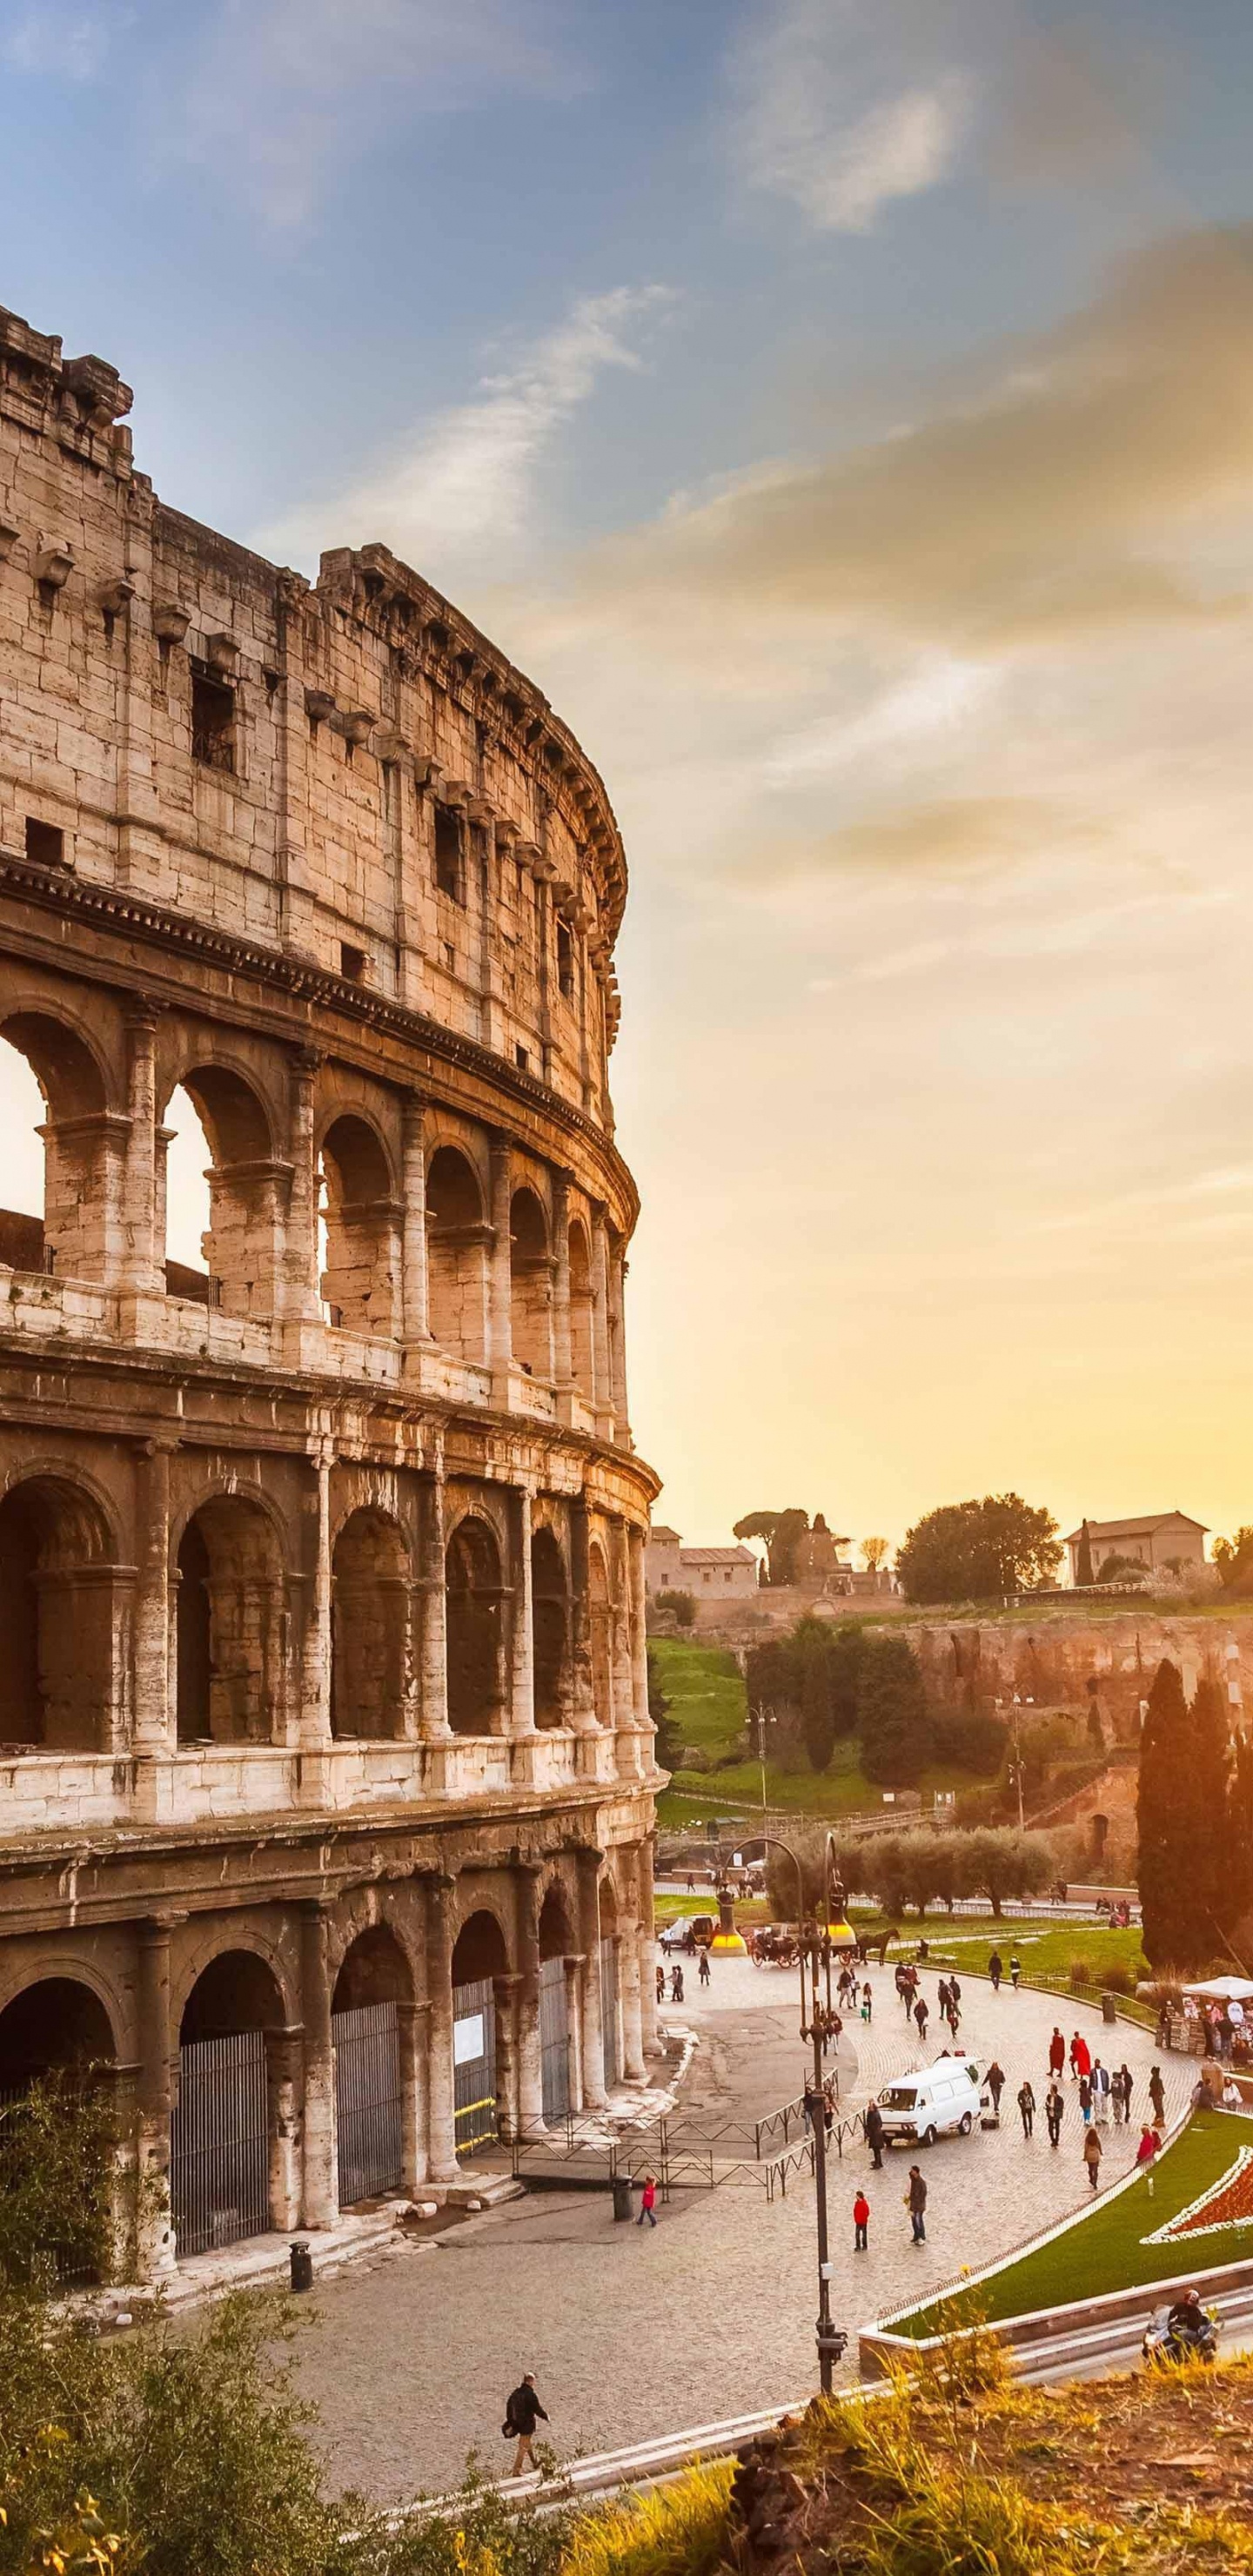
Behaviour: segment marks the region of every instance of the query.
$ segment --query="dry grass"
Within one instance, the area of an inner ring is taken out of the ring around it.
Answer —
[[[735,2462],[720,2460],[692,2466],[668,2486],[624,2499],[577,2523],[561,2576],[712,2576],[724,2556],[727,2537],[728,2507]]]

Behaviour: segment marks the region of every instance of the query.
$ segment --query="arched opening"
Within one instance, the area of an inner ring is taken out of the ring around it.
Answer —
[[[446,1635],[448,1719],[454,1734],[482,1736],[501,1732],[503,1704],[501,1613],[502,1593],[499,1549],[493,1533],[486,1523],[472,1517],[462,1521],[449,1539],[446,1556]]]
[[[594,1542],[589,1549],[589,1619],[592,1665],[593,1704],[597,1723],[609,1727],[614,1720],[612,1669],[612,1622],[608,1577],[604,1555],[600,1546]]]
[[[342,2208],[401,2188],[404,2177],[406,2075],[412,2091],[413,2015],[402,2010],[413,2002],[412,1979],[403,1949],[388,1928],[379,1924],[362,1933],[345,1954],[334,1989],[331,2020],[335,2083],[338,2198]]]
[[[567,1906],[562,1888],[553,1883],[544,1897],[539,1920],[540,1984],[540,2037],[543,2116],[546,2122],[565,2116],[574,2105],[577,1995],[573,1968],[566,1964],[573,1947]]]
[[[565,1564],[553,1531],[545,1526],[535,1530],[531,1543],[534,1714],[537,1727],[550,1728],[569,1724],[569,1606]]]
[[[454,2093],[456,2150],[459,2156],[496,2137],[501,2123],[497,2086],[497,2011],[495,1981],[508,1973],[508,1952],[500,1925],[492,1911],[480,1908],[469,1917],[457,1938],[452,1960]]]
[[[352,1514],[336,1538],[332,1563],[332,1640],[331,1729],[334,1736],[373,1739],[402,1736],[408,1688],[409,1554],[400,1531],[386,1513],[365,1506]]]
[[[282,1996],[270,1968],[252,1952],[229,1950],[212,1960],[193,1987],[181,2017],[177,2098],[171,2121],[170,2193],[177,2252],[181,2259],[289,2224],[294,2216],[293,2178],[285,2172],[284,2144],[296,2131],[297,2092],[294,2044],[286,2035]]]
[[[479,1183],[467,1158],[454,1147],[442,1146],[432,1156],[426,1179],[429,1326],[434,1340],[444,1350],[467,1361],[482,1362],[486,1353],[488,1235]]]
[[[55,1018],[37,1011],[17,1011],[0,1024],[0,1036],[5,1041],[3,1103],[6,1126],[6,1206],[0,1212],[0,1265],[86,1281],[104,1281],[120,1242],[121,1144],[110,1129],[104,1080],[98,1064],[83,1039]]]
[[[321,1293],[330,1323],[359,1335],[386,1339],[395,1331],[397,1294],[399,1209],[394,1195],[390,1165],[377,1135],[362,1117],[347,1112],[334,1121],[323,1140],[321,1164],[326,1249]]]
[[[0,2098],[20,2092],[51,2074],[70,2073],[81,2075],[94,2068],[115,2066],[116,2048],[110,2017],[96,1993],[76,1979],[48,1977],[26,1987],[0,2014]]]
[[[552,1330],[552,1264],[545,1213],[537,1194],[527,1186],[514,1191],[510,1212],[510,1256],[513,1357],[524,1370],[540,1379],[551,1379],[553,1371]]]
[[[114,1732],[116,1631],[114,1570],[108,1562],[107,1530],[96,1503],[69,1480],[41,1475],[12,1487],[0,1504],[0,1739],[9,1746],[84,1751],[108,1751]]]
[[[590,1403],[594,1397],[594,1341],[592,1276],[590,1248],[585,1228],[577,1220],[569,1227],[570,1324],[572,1377],[578,1392]]]
[[[283,1699],[283,1585],[280,1549],[270,1518],[259,1504],[240,1494],[210,1498],[190,1519],[180,1539],[177,1561],[176,1628],[177,1733],[180,1742],[269,1742],[280,1736]]]
[[[265,1321],[275,1312],[282,1229],[279,1167],[275,1164],[269,1119],[259,1098],[241,1077],[227,1068],[206,1065],[187,1072],[169,1100],[159,1138],[164,1144],[162,1216],[167,1293],[242,1318]]]
[[[8,2250],[18,2279],[43,2278],[61,2288],[98,2279],[115,2237],[117,2164],[116,2109],[116,2042],[109,2014],[97,1995],[78,1979],[53,1976],[26,1987],[0,2014],[0,2190],[10,2192]]]
[[[617,1899],[612,1880],[606,1873],[599,1880],[600,1964],[602,2041],[605,2087],[610,2091],[620,2081],[623,2058],[621,2027]]]

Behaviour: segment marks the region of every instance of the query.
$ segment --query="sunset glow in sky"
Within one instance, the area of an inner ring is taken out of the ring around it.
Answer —
[[[619,1138],[645,1201],[630,1271],[629,1352],[637,1443],[666,1480],[659,1512],[692,1539],[720,1537],[750,1507],[804,1503],[850,1534],[902,1532],[929,1505],[1012,1484],[1063,1521],[1180,1508],[1223,1530],[1253,1508],[1253,218],[1253,11],[1241,0],[237,0],[171,10],[150,0],[0,0],[0,302],[114,363],[136,388],[135,455],[166,501],[309,573],[323,546],[381,538],[447,591],[538,680],[606,776],[632,863],[615,1080]],[[3,1067],[0,1204],[32,1205],[20,1069]]]

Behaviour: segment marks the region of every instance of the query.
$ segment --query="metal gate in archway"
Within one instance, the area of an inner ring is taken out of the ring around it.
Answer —
[[[403,2168],[402,2097],[397,2004],[392,2000],[347,2010],[331,2016],[335,2077],[338,2195],[341,2208],[401,2187]]]
[[[566,2115],[570,2108],[570,2056],[566,1969],[563,1957],[543,1961],[540,1972],[540,2025],[543,2116],[546,2122]]]
[[[184,2259],[270,2230],[268,2103],[265,2034],[259,2029],[184,2045],[179,2051],[178,2098],[171,2117],[170,2195],[177,2256]]]
[[[495,1993],[491,1978],[453,1987],[453,2041],[455,2128],[456,2153],[464,2154],[497,2136]]]
[[[617,1940],[610,1935],[600,1940],[601,2012],[604,2080],[607,2089],[613,2089],[620,2081]]]

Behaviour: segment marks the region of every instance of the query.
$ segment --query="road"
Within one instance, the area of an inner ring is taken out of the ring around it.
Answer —
[[[298,2345],[299,2387],[318,2407],[329,2482],[388,2502],[447,2487],[476,2446],[492,2475],[504,2470],[503,2399],[524,2369],[534,2370],[558,2451],[613,2449],[684,2424],[712,2421],[801,2396],[813,2386],[816,2272],[812,2181],[770,2206],[754,2183],[678,2193],[655,2231],[614,2223],[605,2194],[544,2194],[471,2219],[432,2249],[403,2248],[315,2293],[317,2328]],[[1024,2072],[1041,2098],[1049,2032],[1083,2027],[1096,2054],[1110,2040],[1137,2080],[1132,2112],[1143,2107],[1153,2037],[1124,2024],[1105,2032],[1097,2013],[1071,2002],[964,1981],[962,2041],[977,2058],[997,2055],[1009,2078],[1002,2130],[939,2143],[924,2160],[930,2191],[927,2246],[914,2248],[901,2200],[909,2158],[897,2150],[877,2176],[860,2145],[832,2168],[833,2312],[852,2337],[844,2375],[852,2377],[858,2324],[1007,2250],[1087,2199],[1074,2087],[1060,2150],[1051,2152],[1041,2124],[1026,2142],[1011,2104]],[[665,2017],[694,2025],[701,2037],[682,2105],[692,2124],[751,2120],[797,2091],[803,2071],[792,1976],[720,1958],[704,1996],[690,1977],[687,2001]],[[889,1971],[874,1971],[874,2020],[849,2028],[839,2061],[843,2103],[854,2106],[916,2060]],[[869,2253],[852,2253],[851,2202],[862,2181],[872,2205]],[[1165,2059],[1168,2116],[1182,2107],[1193,2073],[1189,2060]],[[1124,2171],[1138,2133],[1106,2131],[1105,2180]]]

